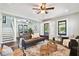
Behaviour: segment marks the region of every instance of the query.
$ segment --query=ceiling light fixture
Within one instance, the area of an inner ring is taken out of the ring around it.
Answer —
[[[42,4],[38,6],[40,7],[36,7],[32,9],[35,10],[39,11],[37,13],[37,14],[42,13],[48,14],[47,10],[48,12],[48,10],[52,10],[56,7],[49,7],[45,6],[48,4],[44,3],[40,3]]]

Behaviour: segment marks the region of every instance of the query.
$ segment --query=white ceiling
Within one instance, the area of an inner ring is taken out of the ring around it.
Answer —
[[[46,3],[48,4],[46,5],[51,7],[52,6],[56,8],[54,10],[50,10],[49,9],[48,14],[36,14],[36,11],[32,10],[33,7],[37,7],[35,6],[40,4],[38,3],[0,3],[0,10],[4,11],[15,14],[19,16],[27,17],[28,18],[39,21],[46,20],[44,19],[55,17],[66,15],[77,12],[79,12],[79,3]]]

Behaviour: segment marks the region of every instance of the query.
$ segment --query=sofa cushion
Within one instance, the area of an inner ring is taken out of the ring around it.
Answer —
[[[70,41],[70,39],[64,39],[63,41],[63,45],[67,47],[68,47],[68,45]]]
[[[35,38],[40,37],[39,34],[40,33],[34,33],[33,35],[32,33],[32,38]]]

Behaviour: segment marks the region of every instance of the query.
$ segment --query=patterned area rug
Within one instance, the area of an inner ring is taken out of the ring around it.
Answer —
[[[40,56],[40,47],[43,45],[47,44],[48,42],[46,39],[45,41],[39,42],[37,45],[30,47],[25,50],[26,56]],[[49,55],[47,56],[69,56],[70,50],[67,48],[61,45],[57,44],[56,43],[57,47],[57,51],[52,53]]]

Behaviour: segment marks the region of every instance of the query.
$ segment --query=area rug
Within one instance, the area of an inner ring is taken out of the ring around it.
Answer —
[[[39,42],[37,45],[33,46],[30,47],[25,50],[26,56],[40,56],[40,47],[43,45],[47,44],[48,42],[46,39],[45,41]],[[70,50],[67,48],[59,44],[55,44],[57,45],[57,51],[54,52],[47,56],[69,56]]]

